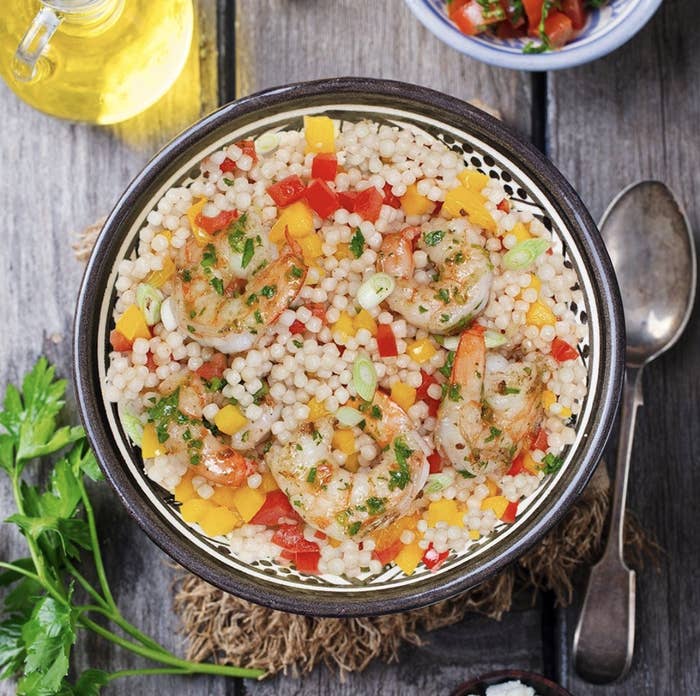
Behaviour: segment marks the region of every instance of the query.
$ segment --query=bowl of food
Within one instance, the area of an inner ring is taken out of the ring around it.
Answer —
[[[268,90],[225,106],[180,135],[152,159],[123,195],[103,227],[87,267],[77,306],[74,342],[79,407],[97,457],[123,503],[153,540],[181,564],[222,589],[274,608],[319,615],[365,615],[404,610],[444,599],[477,584],[514,559],[551,528],[581,491],[602,453],[620,391],[623,341],[620,300],[612,269],[597,230],[576,194],[546,158],[484,112],[438,92],[402,83],[358,78],[340,78]]]
[[[543,676],[529,672],[517,670],[503,670],[485,675],[460,685],[456,690],[452,692],[451,696],[571,696],[570,692]]]
[[[558,3],[547,0],[405,0],[418,19],[436,36],[455,49],[478,60],[500,67],[532,71],[548,71],[578,66],[606,55],[630,40],[649,20],[660,5],[662,0],[562,0]]]

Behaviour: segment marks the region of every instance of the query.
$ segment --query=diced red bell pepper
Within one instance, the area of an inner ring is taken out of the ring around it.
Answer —
[[[206,380],[210,380],[214,378],[221,378],[227,366],[227,359],[225,355],[221,353],[214,353],[211,359],[198,368],[195,372],[199,377]]]
[[[513,460],[510,467],[506,473],[506,475],[511,476],[515,476],[520,473],[526,470],[524,466],[524,455],[521,451]]]
[[[439,553],[435,550],[432,543],[431,543],[424,553],[422,559],[423,562],[429,570],[434,571],[440,567],[449,555],[449,551],[446,551]]]
[[[332,153],[319,153],[314,158],[312,162],[312,177],[324,180],[334,181],[337,173],[337,168],[338,168],[336,155]]]
[[[518,501],[514,502],[510,502],[506,508],[500,519],[504,522],[509,523],[513,523],[516,518],[518,507]]]
[[[571,18],[561,12],[551,12],[545,21],[544,30],[549,40],[550,45],[555,48],[560,48],[568,43],[574,37],[574,31]]]
[[[562,0],[561,5],[561,11],[570,18],[574,30],[580,30],[585,26],[586,20],[586,11],[584,5],[584,0]]]
[[[238,213],[236,209],[228,211],[222,211],[214,217],[207,217],[201,214],[201,213],[196,216],[195,221],[196,224],[209,234],[212,235],[226,228],[230,223],[238,218]]]
[[[354,212],[355,207],[355,203],[357,196],[357,192],[351,191],[347,191],[343,192],[337,192],[340,206],[349,212]]]
[[[236,164],[232,159],[226,157],[219,167],[222,172],[227,173],[233,172],[237,169]]]
[[[290,326],[290,332],[295,335],[303,333],[306,329],[305,325],[301,322],[299,320],[295,320]]]
[[[298,552],[311,552],[320,550],[318,545],[314,542],[305,539],[303,535],[303,528],[300,523],[295,525],[280,525],[273,536],[272,541],[279,546],[289,551]]]
[[[383,565],[385,565],[392,562],[401,550],[403,546],[402,541],[398,540],[389,546],[382,549],[375,549],[371,555]]]
[[[443,468],[443,460],[440,454],[436,451],[427,457],[429,464],[429,473],[431,474],[440,473]]]
[[[384,196],[374,187],[370,187],[357,194],[354,205],[354,212],[360,215],[363,219],[374,223],[378,219],[384,200]]]
[[[314,551],[303,551],[295,553],[295,557],[293,561],[298,571],[305,573],[318,573],[318,566],[320,558],[320,550],[316,550]]]
[[[149,349],[147,356],[146,366],[150,372],[154,372],[157,368],[153,353]]]
[[[277,206],[284,207],[304,197],[306,186],[298,175],[291,175],[269,186],[266,190]]]
[[[253,140],[245,140],[243,141],[239,141],[235,143],[243,152],[243,154],[252,157],[253,163],[257,163],[257,154],[255,149],[255,145]]]
[[[433,376],[421,370],[422,381],[416,392],[416,400],[425,402],[428,406],[428,412],[429,416],[434,417],[437,413],[440,404],[440,400],[429,396],[428,391],[432,384],[437,384],[437,382]]]
[[[318,540],[323,540],[327,539],[327,535],[319,530],[315,530],[314,537],[320,539]]]
[[[130,351],[132,348],[132,342],[128,339],[120,332],[115,329],[110,332],[110,336],[109,340],[113,350],[121,352]]]
[[[250,521],[251,524],[257,524],[269,526],[276,526],[284,522],[291,523],[292,521],[301,522],[301,518],[293,508],[284,492],[280,490],[274,490],[267,493],[265,500],[262,506]]]
[[[509,200],[505,198],[497,205],[497,209],[500,210],[505,213],[509,213],[510,211],[510,205]]]
[[[324,303],[308,303],[306,306],[312,313],[313,316],[318,318],[325,323],[326,317],[326,309]]]
[[[379,353],[381,357],[394,357],[398,356],[398,351],[395,337],[390,325],[386,324],[379,324],[377,327],[377,335],[376,337]]]
[[[551,355],[560,363],[570,360],[577,359],[579,356],[578,352],[568,343],[559,337],[555,337],[551,344]]]
[[[531,450],[535,450],[546,451],[548,447],[548,440],[547,435],[544,429],[540,428],[534,437],[534,438],[530,447]]]
[[[305,192],[306,199],[310,207],[322,218],[327,218],[334,212],[340,208],[339,200],[337,195],[334,191],[330,189],[326,182],[320,179],[314,179],[309,185]]]
[[[392,193],[392,188],[390,184],[386,183],[383,188],[384,200],[384,204],[396,209],[401,208],[401,202],[399,198]]]

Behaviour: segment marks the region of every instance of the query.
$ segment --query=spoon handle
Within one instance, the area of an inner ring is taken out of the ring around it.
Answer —
[[[595,683],[607,683],[620,678],[628,671],[632,661],[635,629],[635,573],[625,565],[623,555],[624,520],[628,478],[637,409],[643,403],[641,384],[642,368],[626,366],[615,476],[613,490],[608,537],[602,558],[591,570],[585,597],[575,634],[573,650],[575,669],[585,680]]]

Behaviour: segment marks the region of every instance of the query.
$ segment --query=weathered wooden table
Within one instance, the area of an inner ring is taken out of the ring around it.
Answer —
[[[19,378],[40,353],[48,356],[67,377],[71,372],[70,337],[75,300],[82,269],[71,251],[72,234],[106,213],[132,176],[161,144],[219,103],[273,85],[334,75],[371,75],[420,83],[498,109],[507,123],[546,151],[569,179],[597,218],[618,189],[642,177],[666,180],[684,201],[693,227],[700,231],[700,206],[695,194],[700,185],[700,27],[695,0],[668,0],[647,27],[621,50],[586,67],[544,75],[513,72],[484,66],[449,49],[420,26],[400,0],[378,3],[367,0],[219,0],[199,0],[199,36],[186,70],[172,91],[147,113],[118,127],[97,128],[60,122],[33,111],[0,85],[0,141],[3,158],[0,192],[4,242],[0,250],[0,297],[2,304],[0,387]],[[426,647],[405,649],[398,665],[376,664],[342,684],[323,668],[300,681],[283,676],[257,684],[202,678],[156,677],[118,680],[109,694],[366,694],[444,694],[466,678],[503,667],[531,669],[554,677],[578,695],[700,694],[700,527],[696,501],[700,490],[700,326],[696,311],[682,342],[649,369],[645,381],[646,404],[639,419],[629,502],[665,550],[660,570],[646,569],[638,578],[638,630],[632,672],[619,684],[602,688],[585,684],[574,675],[569,657],[576,610],[557,611],[545,595],[534,609],[510,613],[500,623],[474,616],[429,636]],[[172,572],[165,557],[128,517],[106,485],[98,493],[99,523],[116,598],[128,618],[175,650],[182,650],[177,619],[170,611]],[[115,669],[139,666],[139,659],[102,643],[82,641],[77,651],[80,665]],[[23,543],[4,527],[0,537],[0,559],[18,556]],[[0,513],[4,518],[11,508],[9,486],[0,482]],[[13,693],[12,685],[0,682],[0,695]]]

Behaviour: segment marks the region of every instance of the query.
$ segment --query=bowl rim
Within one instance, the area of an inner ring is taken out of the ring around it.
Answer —
[[[488,44],[462,33],[455,25],[433,8],[428,0],[404,0],[419,21],[440,40],[459,52],[485,63],[499,67],[534,72],[566,69],[579,66],[598,59],[615,50],[627,42],[646,25],[661,4],[663,0],[630,0],[635,3],[626,21],[620,24],[610,31],[584,45],[578,46],[574,43],[568,44],[562,49],[538,54],[513,53],[503,50],[496,44]]]
[[[222,590],[274,609],[315,616],[367,616],[397,612],[424,606],[455,596],[485,580],[521,555],[553,527],[583,489],[599,461],[612,427],[620,396],[623,375],[624,327],[621,300],[613,268],[594,222],[577,194],[551,162],[539,151],[490,115],[453,97],[418,85],[370,78],[342,77],[272,87],[228,104],[205,117],[174,138],[150,160],[128,186],[105,221],[87,265],[80,288],[75,312],[73,337],[75,388],[79,413],[102,470],[124,506],[151,539],[181,565]],[[159,177],[166,173],[170,162],[200,146],[207,136],[240,119],[253,117],[260,110],[319,104],[335,104],[344,99],[348,103],[371,105],[390,103],[416,113],[428,113],[441,122],[463,128],[466,120],[470,131],[487,143],[494,143],[531,177],[573,231],[592,284],[601,321],[610,330],[601,332],[599,401],[589,423],[590,433],[580,448],[583,452],[560,493],[542,515],[512,539],[511,544],[495,557],[487,558],[474,569],[457,568],[440,576],[440,581],[382,591],[331,595],[263,583],[225,567],[200,549],[192,549],[146,500],[143,492],[127,474],[109,428],[97,377],[97,345],[98,313],[93,310],[101,300],[100,284],[106,288],[117,251],[128,228],[119,228],[150,189],[159,187]]]
[[[526,680],[526,685],[540,690],[543,686],[554,692],[559,696],[573,696],[566,688],[546,677],[538,673],[526,670],[514,669],[504,669],[483,674],[462,683],[455,688],[450,694],[450,696],[466,696],[467,692],[476,689],[484,689],[487,687],[504,683],[506,679],[511,680],[515,679],[520,680]]]

